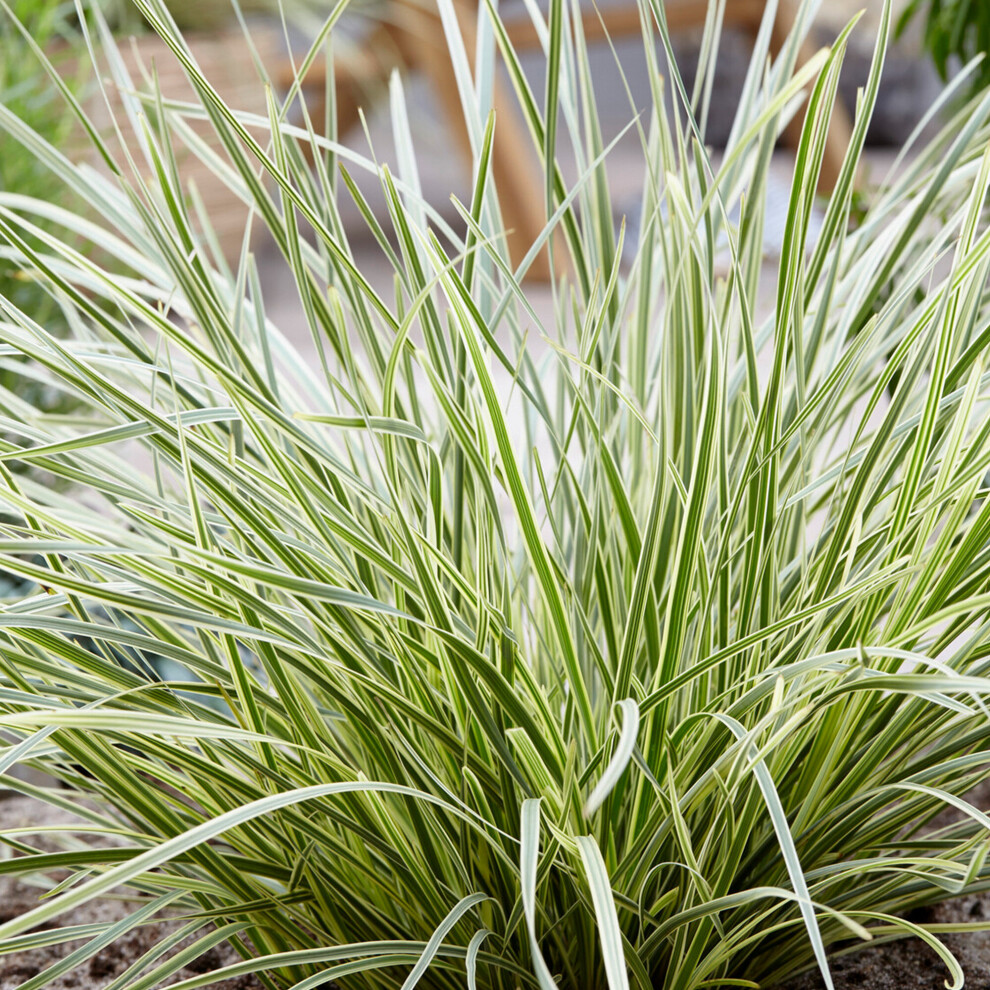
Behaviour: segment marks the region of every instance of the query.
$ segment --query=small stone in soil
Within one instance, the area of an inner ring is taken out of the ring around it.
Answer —
[[[89,974],[95,979],[100,979],[115,976],[117,972],[117,965],[106,951],[93,957],[89,966]]]
[[[220,968],[223,964],[222,957],[216,948],[211,948],[200,956],[188,963],[185,968],[192,973],[200,974],[210,972]]]

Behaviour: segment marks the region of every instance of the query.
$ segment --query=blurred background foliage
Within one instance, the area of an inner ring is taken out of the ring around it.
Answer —
[[[78,35],[74,5],[60,0],[10,0],[9,7],[23,26],[23,32],[8,16],[0,17],[0,101],[57,148],[65,145],[73,129],[72,114],[43,71],[24,36],[24,31],[58,63],[66,66],[74,56],[74,40]],[[0,133],[0,189],[63,205],[64,190],[60,180],[14,138],[6,133]],[[41,322],[49,323],[60,318],[47,292],[43,291],[27,273],[5,255],[0,255],[0,293]],[[78,88],[83,85],[83,60],[75,60],[80,68],[68,75],[68,82]],[[1,378],[0,383],[7,385],[7,378]]]
[[[990,58],[985,57],[990,50],[990,2],[986,0],[910,0],[903,12],[897,26],[897,33],[901,34],[916,17],[924,17],[923,36],[924,44],[942,78],[947,79],[952,72],[956,60],[964,64],[978,56],[984,56],[973,75],[973,89],[990,87]]]

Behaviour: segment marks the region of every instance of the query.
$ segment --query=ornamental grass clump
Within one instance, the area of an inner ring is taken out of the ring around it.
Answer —
[[[645,175],[637,223],[616,224],[603,137],[577,4],[551,0],[547,21],[532,13],[547,56],[545,95],[534,97],[494,6],[481,5],[478,49],[468,57],[451,0],[438,0],[475,159],[470,196],[442,212],[423,198],[417,172],[437,150],[416,146],[397,77],[390,88],[395,165],[378,164],[288,114],[297,94],[271,91],[268,117],[242,113],[219,99],[159,0],[136,0],[144,17],[183,64],[199,99],[175,103],[127,72],[98,22],[88,40],[127,96],[118,157],[102,142],[103,170],[69,161],[3,106],[0,123],[89,208],[84,217],[11,192],[0,193],[0,237],[25,274],[47,289],[73,333],[67,341],[8,298],[0,322],[4,359],[72,402],[70,420],[2,391],[1,567],[35,584],[32,594],[0,608],[0,766],[4,784],[82,816],[93,841],[52,854],[37,835],[8,832],[3,872],[70,871],[35,909],[0,925],[0,952],[83,937],[82,947],[23,986],[37,989],[160,912],[179,913],[179,933],[112,981],[113,990],[152,988],[224,940],[244,962],[174,984],[187,990],[233,974],[260,973],[270,988],[423,986],[553,990],[767,986],[816,965],[830,986],[827,953],[912,935],[928,940],[960,986],[959,965],[910,910],[990,885],[990,819],[966,797],[990,775],[990,381],[989,232],[990,96],[971,101],[927,146],[911,149],[851,223],[858,165],[883,66],[889,6],[836,190],[820,206],[815,192],[849,29],[800,69],[797,47],[813,11],[807,2],[779,58],[768,60],[773,3],[758,39],[728,148],[716,161],[703,143],[722,8],[712,7],[693,91],[660,58],[671,46],[660,2],[640,0],[653,103],[623,133],[640,147]],[[199,152],[244,200],[283,258],[312,340],[301,356],[269,317],[249,237],[235,265],[218,257],[202,204],[179,184],[177,142]],[[507,67],[543,165],[549,223],[525,260],[509,260],[490,161],[500,130],[490,105],[496,59]],[[806,110],[779,259],[765,259],[768,174],[777,137],[802,102]],[[339,209],[354,200],[395,280],[382,290],[355,259]],[[553,317],[542,319],[526,269],[545,247],[554,253]],[[72,911],[121,890],[135,899],[127,922],[87,924]],[[54,774],[63,786],[25,783],[8,775],[20,763]],[[387,216],[369,208],[358,173],[381,183]],[[341,2],[298,70],[303,74],[347,7]],[[196,135],[205,118],[222,140],[223,157]],[[664,76],[676,111],[664,113]]]

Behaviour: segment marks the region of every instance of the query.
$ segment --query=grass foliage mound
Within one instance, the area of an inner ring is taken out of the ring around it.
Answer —
[[[71,418],[48,413],[6,389],[0,398],[0,567],[35,583],[32,594],[0,607],[0,780],[86,817],[95,841],[112,832],[116,845],[45,852],[38,836],[8,833],[3,871],[71,871],[34,911],[0,925],[0,951],[85,935],[85,947],[23,986],[34,990],[165,908],[180,910],[193,945],[172,957],[164,945],[112,982],[112,990],[150,989],[222,939],[236,944],[246,961],[220,975],[260,972],[272,988],[427,986],[580,990],[765,986],[816,964],[828,978],[826,951],[912,934],[938,940],[898,914],[990,883],[990,820],[964,797],[990,774],[990,312],[986,291],[990,260],[990,97],[974,100],[874,191],[862,215],[854,183],[891,28],[887,9],[839,186],[819,208],[815,191],[847,35],[795,72],[799,34],[770,62],[770,3],[727,152],[714,162],[703,142],[720,27],[714,5],[693,89],[661,63],[671,43],[658,0],[640,0],[653,103],[621,136],[640,147],[646,174],[636,226],[616,224],[596,96],[576,3],[554,0],[535,25],[546,50],[546,87],[534,97],[493,6],[482,5],[478,52],[466,52],[451,0],[438,0],[475,156],[470,200],[439,211],[422,197],[418,174],[438,150],[416,146],[398,77],[390,90],[396,161],[378,166],[288,113],[293,95],[272,91],[268,117],[242,114],[219,99],[159,0],[136,0],[145,18],[184,63],[199,100],[166,102],[148,78],[131,80],[98,20],[88,36],[131,97],[117,121],[130,154],[96,167],[70,162],[3,106],[0,123],[89,208],[83,217],[12,191],[0,191],[0,233],[7,255],[49,292],[73,335],[65,341],[12,299],[0,301],[0,357],[72,402]],[[249,241],[235,266],[218,257],[194,191],[182,188],[173,150],[178,139],[195,148],[244,200],[283,256],[313,339],[300,357],[269,318]],[[490,161],[500,131],[490,105],[496,62],[506,65],[544,167],[548,226],[523,264],[510,263]],[[807,110],[779,261],[763,263],[769,163],[780,131],[802,102]],[[338,208],[354,199],[395,276],[392,287],[374,286],[355,261]],[[135,894],[132,918],[117,928],[37,930],[118,888]],[[555,253],[552,320],[525,270],[545,245]],[[44,789],[8,777],[18,762],[46,770],[69,786]],[[360,192],[359,173],[380,181],[388,213],[375,215]],[[206,118],[223,141],[222,159],[194,131]],[[309,63],[344,12],[331,13]],[[219,977],[210,973],[175,985],[190,990]]]

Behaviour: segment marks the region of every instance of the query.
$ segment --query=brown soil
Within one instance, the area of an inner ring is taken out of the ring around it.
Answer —
[[[934,952],[914,937],[863,950],[831,961],[836,990],[944,990],[947,971]],[[131,932],[114,945],[48,985],[47,990],[100,990],[176,928],[178,923],[162,919]],[[990,990],[990,930],[942,937],[964,969],[967,990]],[[83,943],[71,943],[0,957],[0,990],[14,990]],[[67,823],[67,815],[32,799],[0,793],[0,829]],[[911,916],[919,923],[952,923],[990,920],[990,894],[955,899]],[[43,890],[0,874],[0,924],[36,906]],[[120,921],[133,909],[133,903],[109,897],[93,901],[59,919],[62,925]],[[166,982],[171,983],[223,967],[240,959],[231,947],[225,945],[212,949]],[[262,990],[262,985],[252,975],[210,984],[216,990]],[[781,990],[825,990],[819,974],[808,973],[787,983]],[[975,802],[980,807],[990,807],[990,789]],[[42,838],[31,841],[38,848],[55,848]]]
[[[859,951],[832,960],[831,969],[836,990],[944,990],[949,976],[946,966],[931,949],[918,938],[910,938]],[[965,977],[965,990],[990,990],[990,931],[939,936],[961,964]],[[911,920],[922,924],[990,921],[990,895],[959,898],[911,915]],[[824,990],[824,983],[819,973],[809,973],[787,983],[781,990]]]
[[[949,972],[937,954],[918,938],[906,938],[872,948],[862,949],[831,960],[831,970],[836,990],[944,990]],[[963,970],[966,990],[990,990],[990,892],[978,895],[957,898],[911,914],[908,919],[922,925],[987,922],[988,930],[939,936],[959,962]],[[791,981],[777,990],[824,990],[824,981],[815,970]],[[985,782],[969,792],[965,798],[983,812],[990,810],[990,782]],[[949,806],[930,822],[928,830],[940,829],[961,817],[961,812]]]
[[[46,990],[96,990],[105,986],[178,927],[180,923],[164,919],[144,926],[129,933],[113,945],[47,985]],[[14,990],[27,980],[37,975],[84,943],[76,941],[0,957],[0,990]],[[0,829],[68,823],[69,816],[40,802],[0,792]],[[134,908],[133,902],[108,896],[86,904],[42,928],[48,929],[63,925],[115,922],[127,916]],[[36,906],[43,889],[0,874],[0,923],[5,922]],[[225,944],[210,950],[166,981],[164,985],[202,974],[239,961],[240,957],[232,947]],[[211,983],[214,990],[262,990],[262,984],[251,975]],[[41,838],[27,837],[36,848],[53,848],[53,844]]]

